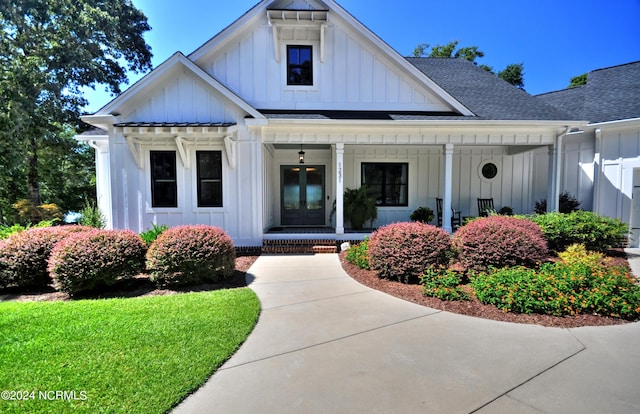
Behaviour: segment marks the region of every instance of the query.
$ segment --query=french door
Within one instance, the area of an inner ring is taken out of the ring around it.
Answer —
[[[281,224],[290,226],[325,225],[325,175],[324,166],[300,165],[293,166],[281,166]]]

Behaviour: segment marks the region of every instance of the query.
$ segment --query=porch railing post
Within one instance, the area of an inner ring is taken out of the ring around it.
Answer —
[[[344,205],[343,199],[344,193],[344,143],[337,143],[335,147],[336,149],[336,234],[344,234],[344,213],[343,215]]]
[[[444,187],[442,215],[442,221],[443,229],[450,233],[453,231],[451,220],[452,216],[452,210],[451,208],[452,204],[451,200],[452,196],[453,170],[453,160],[454,144],[446,144],[444,152]]]

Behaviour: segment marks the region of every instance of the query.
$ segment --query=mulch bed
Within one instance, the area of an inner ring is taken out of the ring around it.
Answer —
[[[349,276],[364,285],[407,301],[431,308],[464,315],[513,323],[534,324],[551,327],[571,328],[585,326],[602,326],[630,323],[626,320],[596,315],[580,315],[569,317],[558,317],[546,315],[529,315],[504,312],[492,305],[483,305],[472,295],[472,301],[446,301],[424,296],[420,285],[402,283],[390,280],[380,279],[374,271],[361,269],[346,260],[346,252],[339,254],[342,266]],[[246,286],[246,272],[259,256],[238,256],[236,260],[236,269],[232,278],[219,283],[168,289],[157,289],[148,279],[147,275],[142,275],[121,285],[114,286],[110,289],[86,294],[73,299],[87,299],[150,296],[233,288]],[[51,290],[42,292],[14,293],[10,290],[0,291],[0,301],[58,301],[71,300],[69,295]],[[620,264],[627,264],[623,254],[614,252],[615,260]]]
[[[376,272],[360,268],[346,260],[346,251],[340,254],[341,263],[345,271],[354,279],[364,285],[410,302],[436,309],[464,315],[507,322],[542,325],[548,327],[572,328],[586,326],[596,326],[615,325],[629,323],[627,320],[596,315],[581,315],[566,317],[559,317],[534,314],[530,315],[505,312],[492,305],[481,304],[472,294],[472,301],[445,301],[435,298],[427,297],[422,294],[422,286],[414,284],[405,284],[395,281],[379,278]],[[615,260],[619,263],[626,263],[626,259],[617,256]]]
[[[98,292],[91,292],[80,295],[74,296],[73,299],[94,299],[111,298],[138,297],[175,294],[178,293],[207,291],[240,287],[246,286],[245,276],[247,271],[259,256],[240,256],[236,258],[234,275],[230,279],[217,283],[206,284],[168,289],[158,289],[149,280],[147,275],[142,274],[131,280],[124,281],[119,284],[113,286],[107,290],[103,289]],[[68,294],[56,291],[51,288],[50,290],[24,293],[20,292],[12,292],[11,288],[4,291],[0,290],[0,301],[57,301],[72,300]]]

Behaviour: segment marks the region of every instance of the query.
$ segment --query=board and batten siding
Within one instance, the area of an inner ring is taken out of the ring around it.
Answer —
[[[378,110],[451,111],[441,98],[420,84],[403,68],[380,52],[375,45],[351,28],[331,17],[325,36],[325,62],[321,62],[319,29],[303,28],[280,28],[280,62],[275,59],[273,33],[266,20],[255,25],[204,61],[197,61],[198,65],[257,109],[279,109]],[[304,44],[313,46],[314,64],[314,86],[288,86],[286,80],[286,44]]]
[[[506,147],[472,147],[458,146],[454,148],[453,163],[453,178],[452,207],[461,212],[463,216],[477,216],[477,198],[493,198],[496,209],[506,206],[512,207],[515,213],[532,213],[536,201],[546,197],[548,174],[548,151],[546,147],[513,155],[509,155]],[[378,219],[375,224],[381,225],[399,221],[407,221],[410,215],[417,207],[426,206],[436,212],[436,199],[443,196],[443,146],[358,146],[346,145],[345,150],[345,188],[358,188],[361,184],[361,163],[366,162],[408,162],[409,205],[405,207],[382,207],[378,209]],[[494,179],[488,180],[481,176],[481,168],[487,162],[493,162],[498,168],[498,174]]]
[[[640,243],[640,215],[639,200],[633,197],[635,187],[640,187],[640,176],[637,172],[640,167],[640,126],[636,124],[620,127],[611,126],[601,129],[600,148],[600,164],[596,166],[597,170],[597,180],[594,198],[594,211],[610,217],[618,218],[630,226],[632,233],[630,240],[630,245],[637,248]]]
[[[128,113],[124,113],[120,118],[120,122],[162,122],[185,123],[235,123],[244,116],[238,108],[210,86],[182,66],[178,65],[163,78],[162,87],[157,89],[145,96],[135,97],[138,105]]]

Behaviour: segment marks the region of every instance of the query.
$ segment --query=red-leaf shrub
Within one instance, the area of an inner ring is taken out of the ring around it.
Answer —
[[[93,229],[92,231],[74,234],[61,241],[54,247],[49,260],[49,271],[53,279],[55,288],[71,295],[96,288],[112,285],[120,280],[131,278],[144,270],[144,264],[146,248],[139,235],[129,230],[103,230]]]
[[[12,235],[0,245],[0,287],[36,288],[45,287],[51,283],[51,278],[47,270],[48,259],[54,246],[61,240],[74,233],[89,231],[92,228],[81,226],[57,226],[55,227],[33,228]]]
[[[377,271],[380,278],[396,279],[405,283],[416,282],[422,273],[431,266],[441,266],[447,264],[451,247],[450,236],[445,230],[431,225],[419,222],[396,223],[381,227],[371,235],[369,242],[369,262],[372,270]]]
[[[235,250],[232,240],[221,228],[202,225],[194,225],[192,226],[180,226],[167,229],[153,242],[147,253],[147,268],[150,273],[151,280],[160,286],[195,284],[207,282],[216,282],[228,278],[233,274],[235,267]]]
[[[546,257],[547,253],[547,244],[539,226],[528,220],[505,216],[492,216],[474,220],[462,227],[454,234],[452,242],[454,247],[457,251],[460,262],[467,268],[477,271],[484,271],[491,266],[497,268],[520,265],[531,267]]]

